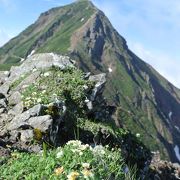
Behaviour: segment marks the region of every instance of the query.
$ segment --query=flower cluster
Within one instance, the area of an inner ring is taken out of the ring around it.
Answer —
[[[93,153],[97,155],[101,156],[105,155],[105,149],[102,145],[98,145],[93,148]]]
[[[76,180],[77,178],[80,174],[78,172],[74,171],[75,172],[71,172],[71,173],[67,175],[68,180]]]
[[[77,162],[79,168],[71,169],[71,171],[68,170],[68,167],[65,171],[65,167],[62,166],[62,167],[55,169],[54,173],[58,176],[63,174],[64,175],[66,174],[67,179],[70,180],[75,180],[78,178],[89,179],[93,178],[94,174],[93,175],[93,170],[89,161],[88,163],[87,160],[92,159],[93,156],[92,157],[88,157],[88,153],[92,155],[93,155],[93,148],[90,145],[86,144],[82,144],[82,142],[77,140],[72,140],[67,142],[64,148],[60,147],[57,149],[56,158],[60,161],[67,158],[67,155],[69,158],[72,157],[79,159]],[[82,162],[83,161],[85,162]]]
[[[50,179],[59,180],[57,179],[66,180],[84,180],[105,179],[109,178],[116,179],[124,179],[131,171],[125,163],[120,153],[119,149],[115,148],[112,152],[109,147],[104,147],[99,145],[94,147],[86,144],[82,144],[81,141],[70,141],[66,144],[58,148],[46,152],[46,156],[44,156],[45,151],[43,148],[43,152],[38,154],[28,153],[19,153],[15,151],[11,153],[11,157],[9,163],[5,163],[0,169],[0,174],[3,179],[11,179],[15,176],[18,179],[22,179],[22,177],[26,179],[42,179],[42,174],[44,179]],[[81,151],[84,154],[80,157],[78,152],[72,152],[72,149],[77,149]],[[39,132],[38,128],[37,130],[38,134]],[[36,171],[32,171],[33,168]],[[41,166],[38,165],[41,164]]]
[[[46,100],[46,90],[43,90],[40,92],[37,91],[37,87],[35,86],[34,86],[32,91],[31,96],[26,96],[26,94],[24,94],[21,96],[23,100],[24,104],[24,106],[28,109],[34,106],[34,105],[44,103]],[[31,86],[29,90],[30,92],[31,90]]]
[[[71,151],[74,153],[78,153],[81,157],[83,155],[83,151],[87,149],[92,149],[91,146],[90,146],[87,144],[85,144],[85,145],[81,143],[81,141],[76,140],[72,140],[68,142],[67,145],[71,146]]]

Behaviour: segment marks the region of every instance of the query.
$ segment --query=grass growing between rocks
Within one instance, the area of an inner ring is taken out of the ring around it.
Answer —
[[[107,147],[109,146],[104,147],[100,145],[93,147],[87,144],[82,144],[82,142],[77,140],[72,140],[67,142],[64,147],[60,147],[55,150],[47,151],[46,156],[43,156],[43,153],[37,154],[20,153],[16,152],[11,153],[11,157],[4,164],[0,166],[0,179],[37,179],[49,179],[76,180],[87,179],[92,180],[109,179],[113,179],[118,180],[131,178],[132,180],[135,179],[135,171],[130,174],[127,166],[122,158],[120,149],[111,149]]]
[[[83,107],[84,105],[84,101],[86,97],[88,90],[89,90],[93,87],[93,83],[88,80],[83,79],[83,72],[79,70],[73,68],[69,68],[65,70],[61,71],[59,69],[53,68],[52,68],[41,73],[41,77],[34,83],[28,86],[24,92],[22,92],[23,102],[24,102],[24,106],[28,109],[39,103],[44,104],[48,104],[57,100],[58,99],[65,100],[63,101],[67,100],[66,94],[67,96],[68,92],[72,99],[78,106]]]

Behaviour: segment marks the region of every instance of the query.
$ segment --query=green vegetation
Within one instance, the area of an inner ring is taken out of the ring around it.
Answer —
[[[33,154],[14,152],[11,153],[11,158],[7,159],[4,164],[0,168],[0,178],[5,180],[12,179],[47,179],[78,180],[88,179],[91,180],[107,179],[110,178],[116,180],[123,180],[127,177],[131,177],[131,180],[135,179],[135,170],[129,174],[128,167],[125,163],[121,155],[120,149],[109,149],[108,146],[104,147],[99,145],[93,148],[87,144],[83,144],[79,141],[68,141],[64,147],[60,147],[55,150],[50,150],[46,152],[46,157],[43,156],[43,154]],[[126,168],[126,173],[124,172]]]
[[[10,70],[10,68],[11,68],[13,64],[0,64],[0,71],[3,71]]]
[[[20,83],[30,75],[30,73],[26,73],[26,74],[21,75],[19,79],[16,80],[11,84],[10,89],[12,90],[16,88]]]
[[[109,123],[103,122],[98,122],[86,119],[78,119],[78,123],[77,126],[82,129],[86,131],[90,131],[91,132],[95,135],[97,134],[100,129],[103,129],[104,132],[105,130],[107,134],[111,134],[114,138],[119,138],[123,136],[124,135],[128,134],[128,131],[124,129],[115,127],[115,125],[110,122]]]
[[[71,103],[73,102],[77,105],[82,108],[84,105],[84,101],[89,90],[93,87],[93,83],[87,80],[83,79],[83,72],[79,70],[77,70],[73,68],[69,68],[63,71],[59,71],[61,70],[54,68],[41,72],[41,77],[35,82],[27,87],[22,93],[23,100],[24,104],[24,106],[28,109],[33,106],[40,103],[43,104],[48,104],[53,102],[57,99],[64,101],[68,101],[67,95],[68,96],[69,96]],[[19,83],[19,79],[15,84]],[[87,90],[85,91],[86,86]]]
[[[66,11],[71,11],[72,9],[72,14],[68,15],[66,14],[60,17],[62,18],[58,19],[62,22],[63,22],[63,26],[59,28],[59,31],[55,32],[53,36],[47,40],[45,44],[41,47],[39,48],[38,52],[57,52],[63,54],[67,53],[71,43],[70,43],[72,35],[72,34],[86,22],[94,12],[95,11],[91,8],[86,9],[87,5],[87,2],[83,1],[85,2],[79,2],[78,4],[74,4],[73,7],[69,6],[66,6]],[[81,21],[82,17],[85,20]]]
[[[115,104],[123,109],[118,115],[119,122],[123,125],[135,135],[140,134],[139,139],[143,141],[151,150],[159,150],[166,158],[167,154],[166,149],[159,139],[158,133],[171,143],[172,138],[162,116],[158,111],[161,111],[161,105],[157,104],[155,88],[156,85],[158,90],[161,86],[166,91],[170,93],[167,99],[172,99],[171,107],[176,111],[176,103],[172,103],[179,97],[179,91],[172,86],[154,70],[128,50],[123,39],[115,34],[110,35],[108,32],[114,32],[113,28],[104,16],[104,19],[98,19],[98,23],[91,26],[95,32],[91,35],[101,34],[99,30],[101,22],[105,29],[101,29],[103,33],[103,37],[106,43],[103,48],[103,54],[102,59],[96,59],[90,51],[93,40],[98,42],[98,38],[92,40],[88,35],[89,31],[84,30],[82,33],[86,33],[81,41],[77,43],[73,52],[77,55],[77,60],[81,67],[93,73],[100,72],[108,72],[109,65],[114,66],[113,72],[107,73],[108,77],[104,94],[110,103]],[[49,11],[45,16],[42,14],[38,21],[29,27],[17,37],[12,40],[0,49],[0,59],[7,64],[0,64],[0,70],[9,70],[12,65],[17,64],[21,57],[26,57],[31,50],[35,48],[37,52],[54,52],[64,54],[68,54],[72,39],[72,35],[89,20],[96,10],[85,0],[80,1],[60,8],[55,8]],[[104,123],[98,122],[88,118],[85,113],[85,108],[84,101],[87,93],[83,88],[88,87],[87,91],[91,90],[92,84],[82,78],[82,72],[71,69],[61,72],[55,69],[41,72],[41,77],[35,82],[31,84],[21,93],[22,95],[25,108],[28,109],[39,103],[47,105],[56,100],[62,100],[68,107],[68,118],[70,122],[78,122],[78,127],[82,130],[92,132],[94,135],[101,127],[114,137],[120,137],[117,131],[112,128],[110,124],[105,125]],[[16,88],[27,76],[23,76],[11,85],[12,89]],[[49,106],[45,113],[52,115],[56,114],[53,106]],[[165,95],[161,95],[157,98],[163,99]]]
[[[15,64],[19,62],[21,58],[25,58],[33,49],[37,44],[37,48],[36,52],[55,52],[63,54],[67,53],[71,43],[71,38],[72,34],[86,22],[94,12],[94,10],[92,7],[86,8],[90,2],[86,1],[83,1],[78,3],[74,3],[63,7],[64,11],[63,12],[61,7],[54,10],[51,10],[52,14],[48,17],[46,23],[42,24],[38,24],[42,21],[37,22],[29,27],[15,38],[14,38],[4,46],[0,50],[0,55],[4,62],[10,67],[12,63]],[[44,41],[44,43],[39,46],[38,41]],[[7,66],[2,66],[1,69],[4,70]],[[38,30],[41,29],[41,31]],[[83,17],[83,22],[82,20]]]

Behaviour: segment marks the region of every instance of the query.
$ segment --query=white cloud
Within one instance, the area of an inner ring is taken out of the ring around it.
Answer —
[[[180,61],[176,59],[174,58],[176,57],[171,57],[168,55],[167,54],[151,52],[151,51],[146,49],[143,45],[137,42],[136,43],[132,42],[129,43],[129,48],[137,55],[143,60],[145,61],[154,67],[159,73],[165,77],[176,86],[180,88],[180,68],[179,70],[180,65]]]

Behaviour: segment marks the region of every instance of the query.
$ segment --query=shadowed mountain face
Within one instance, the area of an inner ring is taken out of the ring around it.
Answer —
[[[115,122],[117,126],[124,125],[135,134],[137,133],[141,134],[141,140],[154,151],[159,150],[163,158],[168,158],[175,162],[178,162],[174,149],[175,145],[180,144],[180,90],[176,88],[151,67],[140,59],[132,52],[128,48],[125,39],[118,34],[104,14],[99,10],[89,1],[78,1],[74,3],[63,7],[54,8],[40,15],[39,19],[16,37],[10,41],[0,49],[0,61],[3,67],[7,67],[12,65],[18,63],[34,53],[47,52],[52,52],[69,55],[76,60],[78,66],[85,71],[89,71],[93,73],[106,72],[108,80],[106,84],[106,89],[104,94],[110,105],[116,105],[116,111],[114,115]]]

